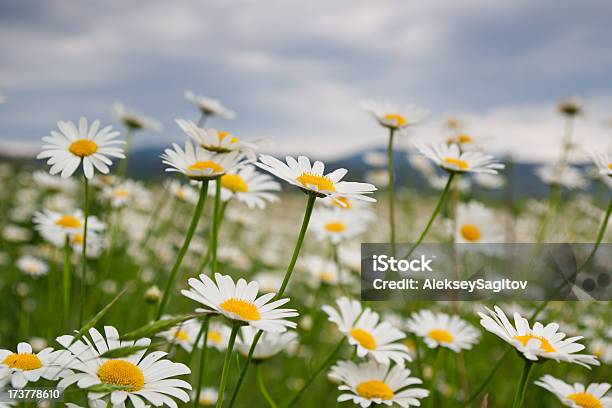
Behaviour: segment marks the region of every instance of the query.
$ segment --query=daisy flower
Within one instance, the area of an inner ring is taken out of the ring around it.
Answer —
[[[281,190],[280,184],[273,180],[271,176],[264,174],[258,173],[253,166],[248,165],[242,167],[234,172],[225,174],[219,179],[221,183],[221,201],[227,201],[234,197],[245,204],[251,209],[257,208],[265,210],[266,202],[274,202],[278,201],[278,197],[270,192]],[[216,188],[210,188],[209,191],[214,195]]]
[[[171,195],[182,201],[187,202],[191,204],[196,204],[198,200],[198,192],[194,188],[187,184],[183,184],[176,180],[170,180],[165,183],[165,189],[170,192]]]
[[[559,103],[558,108],[559,112],[567,116],[575,116],[581,114],[583,110],[583,104],[580,99],[576,97],[572,97],[563,101]]]
[[[233,119],[235,116],[235,112],[232,111],[223,106],[221,102],[217,100],[198,95],[188,89],[185,93],[185,98],[196,105],[203,115],[210,116],[218,116],[222,117],[226,119]]]
[[[457,144],[436,143],[438,144],[417,144],[416,147],[420,153],[427,157],[446,171],[452,173],[480,173],[497,174],[498,170],[505,168],[504,164],[496,162],[493,156],[484,154],[476,151],[462,152]]]
[[[351,361],[340,361],[330,369],[329,377],[342,383],[338,388],[342,392],[336,401],[340,402],[351,401],[355,404],[365,408],[373,404],[377,405],[382,404],[389,406],[396,404],[404,408],[415,406],[421,406],[420,399],[426,398],[429,394],[429,390],[410,386],[422,384],[422,380],[415,377],[410,377],[411,371],[400,365],[391,366],[370,361],[358,364]]]
[[[313,193],[318,197],[322,198],[327,196],[336,197],[345,197],[349,199],[354,199],[373,202],[377,201],[367,195],[372,193],[377,190],[374,185],[366,183],[351,182],[341,181],[348,171],[343,168],[338,169],[328,174],[324,174],[324,164],[319,161],[315,161],[313,165],[306,156],[299,156],[297,160],[290,156],[286,156],[286,164],[279,160],[271,156],[265,155],[260,155],[260,162],[254,163],[259,167],[286,181],[287,182],[300,188],[307,193]]]
[[[328,207],[332,208],[336,208],[344,210],[356,210],[365,211],[366,208],[371,205],[369,202],[346,198],[348,197],[339,196],[333,197],[329,196],[321,199],[321,203]]]
[[[256,345],[252,358],[256,361],[261,361],[269,359],[297,342],[297,333],[294,331],[287,331],[282,333],[267,332],[263,334]],[[257,331],[249,326],[241,327],[240,335],[237,339],[236,346],[241,354],[248,356],[249,352]]]
[[[212,406],[216,404],[218,397],[218,393],[216,389],[212,387],[206,387],[201,389],[200,397],[198,403],[202,406]],[[195,392],[192,396],[192,398],[195,398]]]
[[[423,339],[429,348],[446,347],[456,352],[471,349],[473,345],[477,343],[480,335],[480,332],[467,322],[455,315],[451,316],[444,313],[435,313],[429,310],[423,310],[417,313],[413,313],[411,317],[407,322],[407,329]]]
[[[141,182],[130,180],[126,180],[114,186],[107,186],[103,189],[102,194],[111,204],[112,208],[119,208],[124,206],[131,202],[141,204],[150,202],[150,196],[148,191]]]
[[[170,361],[162,358],[168,353],[157,351],[147,354],[145,349],[125,358],[102,358],[102,354],[121,347],[138,346],[149,346],[151,341],[146,338],[135,341],[120,341],[118,331],[113,326],[105,326],[104,331],[104,336],[94,328],[89,330],[91,341],[86,337],[71,344],[74,338],[70,335],[58,336],[57,341],[69,350],[70,356],[65,362],[75,373],[64,377],[58,384],[58,388],[65,388],[75,383],[80,388],[86,388],[99,384],[106,384],[125,388],[110,392],[110,400],[114,407],[122,407],[128,398],[135,407],[145,407],[145,402],[158,406],[166,405],[170,407],[177,408],[177,404],[171,397],[177,398],[183,402],[189,402],[189,395],[183,389],[191,390],[191,385],[185,381],[173,377],[191,373],[190,369],[183,364]],[[109,393],[101,392],[88,392],[88,398],[95,400],[105,399]]]
[[[181,347],[188,352],[191,352],[194,346],[197,337],[201,327],[201,324],[198,319],[190,319],[166,331],[159,333],[158,335],[166,339],[168,343],[173,343]],[[168,316],[165,316],[166,319]]]
[[[202,181],[217,178],[223,175],[227,172],[237,167],[239,161],[242,157],[242,153],[234,152],[221,155],[205,150],[199,146],[195,147],[190,142],[186,142],[184,151],[179,145],[173,144],[173,149],[167,149],[161,156],[163,163],[169,166],[166,170],[168,172],[179,172],[184,174],[192,180]]]
[[[49,269],[47,264],[41,260],[33,256],[29,255],[26,255],[21,257],[16,261],[16,265],[19,270],[26,274],[36,278],[47,274]]]
[[[610,388],[610,383],[595,383],[589,384],[586,388],[583,384],[577,383],[571,385],[550,375],[546,375],[533,383],[553,393],[565,406],[573,408],[612,408],[612,398],[605,396]]]
[[[248,159],[252,161],[256,160],[255,152],[259,147],[256,142],[250,142],[242,141],[229,132],[215,129],[205,129],[197,126],[194,122],[181,119],[175,120],[180,128],[197,144],[204,149],[211,152],[220,154],[234,152],[240,152],[246,155]]]
[[[51,135],[41,139],[48,144],[43,145],[43,151],[37,155],[37,159],[48,159],[47,164],[51,166],[50,171],[51,176],[60,173],[62,178],[70,177],[82,163],[84,173],[86,178],[91,179],[94,173],[94,167],[103,174],[107,174],[112,161],[109,157],[124,158],[123,149],[117,146],[123,144],[123,141],[112,140],[119,135],[119,131],[112,131],[112,126],[106,126],[100,130],[100,123],[97,119],[89,126],[86,118],[81,117],[77,126],[72,122],[59,121],[57,125],[60,131],[51,131]]]
[[[372,115],[382,126],[393,129],[402,129],[409,126],[418,124],[427,118],[430,114],[430,110],[417,107],[414,105],[407,105],[403,107],[400,107],[389,102],[364,101],[362,104],[362,108]]]
[[[346,296],[337,300],[338,310],[328,305],[324,305],[322,309],[329,317],[329,321],[335,323],[340,331],[347,336],[349,344],[357,346],[357,356],[362,357],[369,356],[382,364],[388,364],[392,360],[403,367],[405,361],[411,361],[408,349],[404,344],[394,342],[406,337],[404,333],[397,329],[387,322],[380,322],[379,315],[368,308],[362,311],[360,303],[355,300],[349,300]]]
[[[601,175],[607,175],[608,177],[612,177],[612,152],[606,152],[608,153],[593,154],[593,159]]]
[[[319,209],[313,214],[312,229],[317,234],[319,239],[324,240],[328,240],[335,244],[342,242],[366,231],[368,223],[371,219],[371,214],[363,211],[344,211],[337,209]]]
[[[71,179],[63,178],[59,176],[55,176],[51,175],[46,172],[42,171],[36,171],[33,175],[33,179],[34,183],[43,189],[50,192],[62,192],[67,193],[75,191],[77,185],[75,180]]]
[[[558,323],[551,323],[545,326],[537,321],[531,329],[528,321],[518,313],[514,313],[514,325],[512,325],[504,313],[499,307],[495,306],[494,311],[486,308],[487,313],[478,312],[481,318],[480,323],[485,329],[494,334],[513,346],[528,360],[536,361],[540,358],[556,360],[558,362],[563,361],[578,364],[588,368],[591,364],[597,366],[600,364],[595,355],[576,354],[586,347],[576,342],[583,336],[578,336],[565,339],[566,334],[558,331],[559,327]]]
[[[11,384],[13,388],[23,388],[30,382],[37,382],[41,377],[48,380],[56,380],[63,375],[72,373],[60,364],[65,356],[65,351],[55,351],[51,348],[46,348],[35,354],[30,344],[22,342],[17,345],[17,351],[15,352],[8,350],[0,349],[0,379],[10,380]]]
[[[332,285],[336,285],[339,279],[338,268],[336,263],[319,256],[313,255],[308,255],[303,257],[300,263],[300,268],[309,274],[307,278],[307,283],[311,286],[318,287],[323,284]]]
[[[95,231],[91,231],[88,227],[87,238],[87,258],[94,259],[98,258],[100,254],[103,247],[103,239],[100,233]],[[83,246],[84,238],[82,233],[75,233],[70,236],[69,241],[70,244],[74,253],[81,253]]]
[[[544,183],[549,185],[563,187],[570,189],[581,189],[587,187],[588,182],[583,175],[577,168],[570,166],[564,166],[560,168],[557,166],[541,166],[536,169],[535,173]]]
[[[454,235],[456,243],[498,243],[503,241],[503,225],[500,224],[499,218],[494,212],[475,200],[467,203],[461,203],[457,206],[457,210]]]
[[[264,331],[283,332],[288,328],[295,328],[297,324],[284,318],[299,316],[295,309],[284,309],[278,308],[287,303],[291,299],[285,298],[270,302],[276,294],[270,293],[257,297],[259,284],[253,281],[248,283],[243,279],[239,279],[236,284],[229,275],[222,275],[216,272],[215,277],[216,282],[209,277],[203,274],[197,279],[191,278],[187,281],[191,289],[180,291],[183,295],[204,305],[208,311],[220,314],[232,321],[237,321]]]
[[[63,246],[67,238],[71,238],[76,234],[82,234],[84,227],[84,217],[81,210],[76,210],[72,212],[60,213],[46,209],[41,212],[34,213],[33,221],[37,230],[43,237],[43,238],[57,246]],[[93,232],[99,232],[104,230],[105,224],[100,221],[94,216],[88,216],[88,233]]]
[[[118,121],[128,128],[136,130],[145,130],[162,131],[162,124],[156,120],[143,115],[135,110],[127,109],[122,103],[117,103],[113,105],[113,112]]]
[[[260,290],[264,293],[278,292],[280,290],[283,280],[283,272],[260,272],[253,277],[253,280],[258,282]]]
[[[231,330],[229,327],[221,323],[215,321],[209,323],[209,328],[208,332],[207,345],[209,347],[213,347],[220,351],[226,350],[227,348],[230,336]]]

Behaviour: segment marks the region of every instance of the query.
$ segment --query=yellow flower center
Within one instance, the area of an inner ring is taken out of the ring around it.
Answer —
[[[446,330],[442,329],[434,329],[430,331],[429,331],[427,335],[432,339],[438,342],[439,343],[452,343],[453,339],[453,337],[451,333]]]
[[[520,341],[525,347],[530,339],[536,339],[541,342],[540,347],[541,351],[552,353],[556,352],[556,350],[549,342],[546,338],[533,335],[534,334],[527,334],[519,336],[514,336],[514,339]]]
[[[407,119],[403,116],[395,113],[396,114],[388,114],[384,115],[384,119],[389,122],[392,122],[393,126],[398,127],[404,126],[408,123]]]
[[[468,241],[473,242],[480,240],[481,236],[481,232],[479,228],[474,224],[465,224],[461,226],[460,232],[463,238]]]
[[[334,182],[328,177],[315,174],[311,173],[303,173],[295,179],[301,183],[304,187],[315,186],[318,191],[324,191],[335,192]]]
[[[208,340],[216,344],[220,344],[222,340],[222,336],[221,336],[220,332],[216,331],[210,331],[208,334]]]
[[[42,367],[42,363],[40,359],[34,354],[30,353],[12,353],[1,362],[10,368],[14,368],[19,369],[24,371],[28,371],[38,369]]]
[[[366,331],[362,329],[357,328],[353,328],[350,332],[351,337],[354,339],[363,347],[370,350],[374,350],[376,347],[376,341],[374,337]]]
[[[81,245],[83,242],[83,235],[81,234],[74,234],[72,237],[72,243],[77,245]]]
[[[76,156],[81,157],[85,157],[95,154],[98,148],[97,144],[93,141],[89,139],[78,139],[70,144],[69,151]]]
[[[78,228],[82,226],[81,221],[77,218],[73,216],[68,215],[64,215],[56,221],[56,225],[57,225],[64,228]]]
[[[469,163],[468,165],[467,161],[450,157],[444,157],[443,162],[447,164],[455,167],[460,170],[467,170],[469,167]]]
[[[185,199],[186,195],[186,192],[184,188],[179,188],[176,192],[177,197],[181,199]]]
[[[231,298],[220,304],[220,307],[224,310],[239,316],[243,320],[255,321],[260,319],[260,315],[257,307],[252,303],[241,299]]]
[[[135,392],[142,389],[144,385],[144,375],[140,368],[130,362],[122,360],[109,360],[100,366],[97,372],[97,376],[103,383],[118,386],[127,387],[127,391]]]
[[[574,402],[582,408],[603,408],[603,405],[599,399],[588,393],[584,392],[585,393],[579,393],[571,394],[566,397]]]
[[[470,135],[466,134],[459,134],[457,138],[458,142],[461,144],[469,143],[473,141],[473,139]]]
[[[185,341],[189,340],[189,336],[187,332],[184,330],[181,329],[177,330],[174,337],[178,340],[181,341]]]
[[[352,208],[352,206],[349,200],[345,197],[336,197],[335,199],[334,197],[333,203],[337,206],[343,209],[348,209]]]
[[[187,170],[192,171],[199,171],[210,170],[214,173],[220,173],[224,171],[224,168],[220,165],[214,162],[209,160],[210,161],[198,161],[188,166]]]
[[[334,280],[334,276],[332,273],[328,272],[324,272],[320,274],[320,278],[323,282],[328,283],[332,283]]]
[[[125,198],[129,196],[129,191],[125,189],[116,189],[114,192],[115,197],[120,198]]]
[[[369,399],[379,398],[383,400],[389,400],[393,398],[394,394],[390,387],[382,381],[378,380],[371,380],[360,383],[356,388],[357,393],[362,397]]]
[[[337,221],[333,221],[331,222],[330,222],[325,225],[325,229],[330,232],[336,233],[340,233],[346,230],[346,226],[344,223]]]
[[[238,141],[238,139],[234,136],[229,133],[230,132],[224,131],[218,131],[218,135],[219,141],[220,141],[224,140],[227,136],[231,136],[230,142],[233,143],[239,142]]]
[[[240,175],[234,174],[227,174],[221,177],[221,183],[223,187],[235,193],[238,192],[248,192],[248,185]]]
[[[612,163],[609,163],[608,165],[608,169],[612,170]]]

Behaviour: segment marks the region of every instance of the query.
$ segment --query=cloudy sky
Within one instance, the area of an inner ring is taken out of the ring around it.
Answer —
[[[306,153],[319,157],[347,154],[367,147],[383,145],[386,135],[359,107],[358,101],[368,98],[415,104],[430,108],[434,113],[426,124],[413,128],[409,139],[439,140],[444,137],[443,122],[450,114],[464,118],[468,132],[481,139],[484,149],[531,161],[557,158],[563,122],[554,109],[559,100],[578,95],[586,104],[587,114],[576,123],[576,140],[592,149],[608,148],[612,141],[612,47],[612,2],[592,0],[573,2],[514,0],[487,2],[478,0],[402,1],[368,0],[248,1],[158,0],[26,1],[0,0],[0,93],[7,99],[0,107],[0,150],[32,149],[58,120],[77,120],[80,115],[112,121],[110,108],[116,100],[159,119],[165,126],[164,132],[141,134],[137,146],[161,146],[184,139],[173,120],[178,117],[197,119],[197,111],[182,97],[186,88],[221,100],[239,114],[235,121],[209,123],[247,139],[267,137],[273,152]]]

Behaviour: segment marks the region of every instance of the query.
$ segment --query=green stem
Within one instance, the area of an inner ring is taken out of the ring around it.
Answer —
[[[80,297],[79,320],[78,327],[82,327],[82,325],[86,295],[87,263],[87,243],[88,227],[89,205],[89,186],[87,177],[84,176],[84,226],[82,244],[82,268]]]
[[[338,343],[332,352],[324,361],[313,373],[302,387],[293,397],[287,405],[287,408],[294,406],[298,401],[300,397],[303,393],[312,383],[317,376],[331,363],[346,341],[346,337],[344,337]]]
[[[387,152],[387,162],[388,184],[389,217],[390,239],[393,249],[396,242],[395,231],[394,197],[394,180],[393,145],[395,130],[394,128],[389,128],[389,134]]]
[[[211,249],[209,244],[206,254],[203,257],[197,270],[196,277],[203,273],[210,260],[211,256]],[[225,211],[228,205],[229,201],[226,201],[222,203],[220,212],[219,217],[218,225],[219,231],[224,217]],[[212,237],[212,228],[211,230],[211,237]],[[210,239],[209,242],[212,242],[212,239]]]
[[[126,137],[125,154],[125,158],[120,162],[118,172],[118,177],[122,179],[126,176],[127,169],[129,157],[130,152],[133,141],[134,132],[134,128],[130,126],[127,127]]]
[[[503,362],[507,357],[510,353],[512,347],[508,347],[505,352],[495,365],[491,370],[483,382],[479,386],[470,396],[467,401],[463,404],[462,408],[468,407],[470,403],[474,401],[487,386],[493,378],[496,373],[501,366]]]
[[[239,327],[240,327],[238,323],[235,320],[232,325],[232,328],[228,345],[225,356],[223,368],[220,382],[219,386],[217,403],[216,408],[222,407],[223,403],[223,397],[229,375],[230,363],[231,356]]]
[[[199,119],[197,123],[197,126],[201,128],[203,128],[203,127],[207,120],[208,116],[205,112],[202,111]]]
[[[221,209],[220,211],[221,203],[221,181],[219,177],[215,182],[215,194],[213,214],[213,225],[210,245],[212,250],[210,251],[211,257],[211,272],[210,276],[214,276],[217,271],[218,267],[217,252],[220,217]]]
[[[160,319],[168,302],[171,291],[178,271],[189,246],[199,221],[206,198],[208,187],[208,180],[202,181],[202,183],[198,202],[195,209],[190,225],[181,248],[171,271],[169,279],[166,285],[157,315],[156,320]]]
[[[204,339],[200,354],[200,361],[198,378],[197,387],[196,397],[194,401],[194,407],[197,408],[199,404],[205,368],[205,363],[207,347],[207,343],[209,331],[209,322],[212,315],[208,315],[203,318],[202,327],[194,345],[194,349],[196,349],[200,337],[204,332]]]
[[[437,216],[441,209],[445,201],[456,173],[450,173],[448,180],[435,208],[425,228],[416,242],[405,257],[406,258],[410,256],[422,242],[427,234]]]
[[[432,369],[432,377],[430,383],[430,397],[429,401],[430,407],[434,408],[436,405],[435,403],[437,391],[436,382],[437,378],[436,377],[439,371],[439,367],[441,362],[442,351],[442,347],[438,347],[436,350],[436,355]]]
[[[303,243],[314,206],[316,198],[315,194],[309,194],[301,228],[299,234],[290,263],[289,264],[283,281],[281,287],[274,300],[278,300],[282,297],[295,266]],[[230,402],[230,408],[233,406],[251,361],[256,346],[263,333],[260,329],[256,334],[250,347],[246,362],[241,372],[237,383],[234,389]]]
[[[522,408],[525,396],[528,380],[531,370],[533,366],[533,362],[525,359],[522,373],[520,381],[515,396],[514,402],[512,408]]]
[[[257,380],[260,391],[271,408],[277,408],[277,404],[274,401],[266,388],[262,373],[261,372],[261,364],[257,364],[256,366],[256,370]]]
[[[62,277],[63,285],[63,304],[64,318],[64,322],[68,327],[69,319],[70,301],[71,289],[71,252],[70,239],[67,235],[65,239],[64,250],[64,258],[63,279]]]

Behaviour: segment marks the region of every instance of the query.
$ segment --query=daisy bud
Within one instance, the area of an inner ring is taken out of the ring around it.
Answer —
[[[149,288],[144,294],[144,298],[147,303],[152,304],[158,303],[161,297],[161,292],[159,288],[155,285]]]

